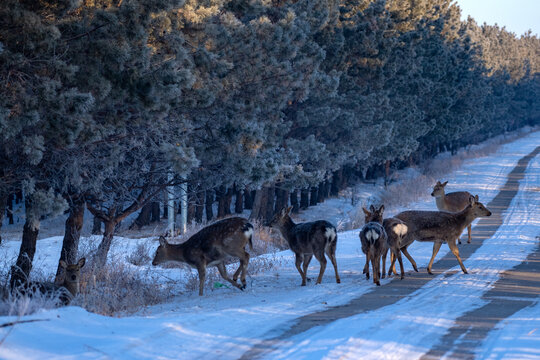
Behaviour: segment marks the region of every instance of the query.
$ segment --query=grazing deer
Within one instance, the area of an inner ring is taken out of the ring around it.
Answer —
[[[381,222],[387,235],[387,248],[382,256],[383,269],[382,272],[382,278],[385,278],[385,264],[388,251],[390,248],[391,254],[391,262],[388,273],[389,277],[392,273],[392,271],[397,274],[395,271],[395,262],[398,258],[401,270],[401,279],[404,279],[404,271],[401,253],[401,243],[403,238],[407,232],[407,227],[404,222],[396,218],[389,218],[383,219],[384,204],[377,211],[373,205],[371,205],[370,210],[363,208],[365,215],[365,223],[373,222],[381,224]]]
[[[433,274],[431,270],[432,265],[442,243],[446,242],[459,263],[463,272],[467,275],[467,271],[459,255],[459,251],[455,241],[465,228],[473,222],[476,218],[484,216],[491,216],[491,212],[482,203],[478,202],[478,196],[470,196],[469,203],[461,212],[453,213],[442,211],[406,211],[399,213],[396,217],[404,222],[408,226],[408,231],[402,242],[402,247],[406,248],[415,240],[424,242],[429,241],[434,242],[433,251],[427,270],[429,274]],[[412,259],[413,266],[417,272],[415,261]]]
[[[86,259],[82,258],[75,264],[67,264],[64,260],[60,260],[60,265],[64,270],[64,279],[62,283],[58,284],[50,282],[31,282],[22,288],[15,289],[16,293],[21,294],[26,294],[30,296],[35,293],[38,293],[58,297],[62,305],[68,305],[79,292],[80,288],[80,269],[85,265]]]
[[[373,272],[373,282],[380,287],[380,264],[382,255],[387,253],[388,248],[386,232],[382,224],[383,222],[382,216],[384,209],[384,204],[377,211],[372,204],[371,207],[371,212],[364,208],[362,208],[365,214],[365,221],[366,223],[359,233],[360,240],[362,246],[362,250],[366,256],[366,262],[363,271],[366,275],[366,278],[369,279],[369,264],[371,261]],[[382,277],[385,278],[385,264],[383,264],[383,272]],[[385,263],[385,256],[382,261]]]
[[[268,225],[279,230],[288,243],[291,250],[295,253],[296,257],[295,265],[302,278],[301,286],[305,286],[307,279],[307,269],[314,254],[320,265],[320,272],[316,283],[320,284],[326,267],[327,261],[325,255],[326,252],[332,263],[335,271],[336,282],[340,283],[335,253],[337,244],[337,232],[335,226],[327,221],[321,220],[310,222],[295,224],[289,215],[290,211],[293,207],[287,207],[276,213]]]
[[[445,194],[445,187],[449,181],[442,183],[438,180],[432,191],[431,196],[435,197],[436,201],[436,205],[439,211],[458,212],[464,209],[469,203],[469,198],[473,195],[467,191],[455,192]],[[471,243],[471,227],[470,223],[467,227],[468,233],[468,243]],[[459,234],[457,239],[459,244],[461,244],[460,235],[462,234]]]
[[[206,274],[206,267],[211,266],[217,266],[220,274],[223,278],[234,286],[241,290],[246,289],[246,274],[250,256],[245,249],[247,242],[252,250],[253,248],[252,242],[253,226],[246,219],[238,217],[230,217],[216,222],[204,228],[192,236],[185,242],[181,244],[169,244],[162,235],[159,239],[160,244],[151,265],[155,266],[168,261],[184,262],[197,269],[199,277],[199,295],[202,297]],[[241,264],[231,280],[229,277],[224,262],[230,256],[239,258]],[[237,280],[240,273],[242,285],[238,284]]]

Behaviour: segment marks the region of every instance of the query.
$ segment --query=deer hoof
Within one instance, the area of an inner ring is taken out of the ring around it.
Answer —
[[[246,289],[246,285],[242,284],[244,285],[240,285],[239,288],[241,291],[245,291],[243,290]]]
[[[380,282],[378,280],[376,283],[377,286],[380,286]]]
[[[404,275],[401,275],[400,279],[403,280],[404,279]]]
[[[336,279],[336,283],[339,283],[337,284],[341,283],[341,280],[340,279]]]

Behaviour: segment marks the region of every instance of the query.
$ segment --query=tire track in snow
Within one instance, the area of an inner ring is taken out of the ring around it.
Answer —
[[[536,260],[540,250],[538,248],[528,259],[513,269],[505,271],[492,289],[483,296],[489,303],[458,318],[456,323],[434,348],[425,355],[425,359],[440,358],[453,349],[450,357],[465,358],[474,358],[474,349],[479,346],[489,331],[500,321],[529,305],[529,301],[522,301],[525,294],[520,291],[536,272],[536,279],[539,283],[538,274],[539,264]],[[379,309],[397,302],[407,297],[435,278],[423,269],[418,273],[408,273],[404,280],[395,279],[386,285],[378,287],[345,305],[330,308],[324,311],[313,313],[300,318],[286,328],[274,329],[268,339],[262,341],[243,355],[240,359],[251,359],[267,355],[278,348],[290,338],[318,326],[324,326],[337,320]],[[528,164],[540,151],[540,145],[534,151],[520,159],[517,164],[507,177],[507,181],[496,196],[487,206],[494,214],[488,218],[481,218],[474,227],[472,243],[460,246],[460,255],[463,262],[482,246],[483,241],[492,237],[503,223],[503,216],[519,189],[519,183],[524,177]],[[436,276],[456,266],[457,261],[452,253],[448,253],[433,265],[433,271]],[[502,306],[505,310],[504,315],[489,319],[489,311],[498,311]],[[540,283],[532,285],[532,293],[536,297]],[[458,344],[458,348],[464,351],[454,349],[454,345],[463,338],[467,345]],[[533,272],[525,276],[511,276],[523,272]],[[446,272],[445,276],[451,276],[458,271]],[[508,287],[515,287],[516,293],[508,291]],[[471,321],[471,317],[475,317],[478,321]],[[276,332],[282,335],[272,337]]]

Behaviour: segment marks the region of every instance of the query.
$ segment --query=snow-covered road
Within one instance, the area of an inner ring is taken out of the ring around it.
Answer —
[[[519,181],[519,190],[511,200],[509,210],[501,213],[503,225],[463,261],[471,274],[463,275],[453,256],[446,261],[447,247],[443,245],[433,268],[435,275],[404,297],[397,296],[386,305],[334,320],[324,320],[321,326],[309,327],[302,331],[291,331],[302,316],[344,306],[355,299],[373,297],[374,285],[362,275],[363,264],[357,230],[340,233],[338,241],[338,263],[343,283],[336,284],[328,267],[322,284],[299,287],[300,277],[295,268],[290,250],[266,256],[279,265],[274,269],[250,277],[247,291],[241,293],[235,289],[217,288],[200,299],[195,293],[179,296],[171,303],[153,307],[132,317],[111,318],[89,313],[77,306],[45,311],[22,318],[44,320],[0,329],[0,359],[97,359],[191,359],[202,358],[237,359],[244,355],[291,359],[348,358],[416,358],[449,344],[442,354],[457,356],[460,341],[449,341],[449,331],[456,328],[456,321],[466,314],[482,308],[490,301],[482,297],[494,287],[503,274],[526,260],[538,247],[540,231],[540,159],[537,155],[527,164],[524,178]],[[540,131],[501,147],[494,155],[467,162],[463,167],[449,176],[449,190],[466,189],[479,196],[484,204],[491,202],[506,183],[507,177],[520,159],[533,151],[540,143]],[[540,309],[537,295],[528,298],[529,305],[496,323],[492,331],[488,331],[473,352],[480,358],[523,358],[540,357]],[[406,279],[398,283],[404,287],[416,281],[415,277],[428,278],[425,268],[431,255],[431,243],[414,243],[409,250],[420,268],[420,273],[412,277],[410,264],[405,259]],[[53,266],[60,244],[59,238],[39,240],[36,258],[37,263]],[[15,254],[18,249],[17,241],[9,241],[3,246],[7,254]],[[435,209],[434,200],[413,205],[418,209]],[[158,268],[154,270],[172,277],[179,270]],[[318,263],[314,260],[308,270],[312,276],[318,271]],[[384,279],[380,288],[391,289],[393,279]],[[0,317],[0,324],[16,320],[16,317]],[[442,271],[445,261],[450,262],[450,269]],[[464,250],[470,245],[464,244],[459,248]]]

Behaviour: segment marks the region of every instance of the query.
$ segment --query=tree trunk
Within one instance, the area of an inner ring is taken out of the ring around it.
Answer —
[[[163,219],[168,219],[168,194],[166,190],[165,189],[162,193],[163,199]]]
[[[276,201],[274,209],[274,214],[282,210],[280,209],[286,208],[288,205],[289,192],[288,191],[284,189],[276,188]]]
[[[252,210],[253,208],[253,203],[254,199],[253,192],[251,191],[246,187],[244,190],[244,209],[248,210]]]
[[[390,160],[386,160],[385,163],[384,183],[384,185],[385,189],[386,188],[388,184],[390,173]]]
[[[15,197],[13,194],[8,196],[7,213],[8,219],[8,223],[9,225],[13,225],[14,223],[13,202],[15,200],[11,199]]]
[[[218,204],[218,210],[217,217],[220,218],[224,217],[227,214],[225,208],[226,210],[226,190],[225,186],[221,186],[215,190],[216,192],[216,196]]]
[[[322,182],[319,184],[318,191],[318,200],[317,198],[318,203],[323,203],[327,196],[326,193],[327,192],[326,187],[326,182]]]
[[[94,216],[93,219],[93,225],[91,233],[94,235],[101,235],[102,233],[102,222],[98,217]]]
[[[300,209],[307,209],[309,206],[309,188],[305,188],[307,189],[301,189],[300,204]]]
[[[273,185],[269,187],[268,186],[266,208],[264,218],[264,223],[269,223],[272,218],[274,214],[275,194],[275,186]]]
[[[205,194],[206,199],[205,200],[206,218],[208,222],[212,220],[214,216],[213,213],[213,209],[214,195],[214,191],[212,190],[207,190]]]
[[[25,284],[28,282],[29,276],[32,268],[32,264],[36,249],[36,245],[39,228],[39,218],[35,219],[31,216],[29,211],[31,206],[30,201],[26,200],[26,220],[23,228],[22,241],[18,257],[15,265],[11,267],[11,271],[10,288],[13,289]]]
[[[75,264],[78,260],[77,258],[79,242],[84,219],[85,205],[84,199],[82,197],[74,200],[70,207],[68,217],[65,223],[65,230],[61,252],[59,260],[63,260],[70,264]],[[61,283],[63,278],[63,268],[58,264],[55,283]]]
[[[160,220],[160,203],[157,201],[155,201],[151,203],[151,217],[150,222],[152,223],[161,221]]]
[[[235,203],[235,213],[237,214],[241,214],[243,211],[243,191],[236,186],[235,187],[235,196],[236,194]]]
[[[268,188],[263,186],[261,189],[257,190],[254,199],[253,204],[253,208],[250,217],[252,219],[261,221],[265,221],[267,202],[268,204]]]
[[[4,216],[5,216],[8,199],[9,197],[2,193],[0,193],[0,245],[2,241],[1,234],[1,230],[3,222]]]
[[[195,211],[196,211],[195,207],[196,201],[195,197],[193,193],[192,192],[188,198],[187,215],[187,224],[185,225],[192,223],[195,216]]]
[[[144,205],[140,211],[138,216],[133,223],[129,228],[132,229],[136,227],[139,229],[150,224],[151,220],[152,210],[152,204],[154,203],[149,203],[145,205]]]
[[[115,219],[113,219],[104,222],[105,226],[105,229],[102,240],[97,249],[94,255],[92,264],[94,271],[95,271],[104,267],[106,263],[109,250],[112,243],[117,222]]]
[[[298,189],[294,189],[290,194],[290,201],[292,208],[292,212],[294,213],[298,213],[299,211],[298,193]]]
[[[333,172],[333,173],[330,190],[330,195],[333,196],[338,196],[339,194],[339,190],[341,190],[339,185],[340,181],[340,174],[341,170],[340,170]]]
[[[231,213],[231,208],[232,198],[234,193],[232,188],[228,188],[225,194],[224,199],[224,209],[225,215],[230,215]]]
[[[194,215],[196,224],[197,223],[202,223],[203,219],[204,209],[204,193],[200,191],[199,191],[195,193],[196,204],[195,205],[195,215]]]
[[[314,187],[311,187],[310,201],[309,205],[312,206],[313,206],[317,205],[318,195],[318,187],[316,186],[312,186]]]

